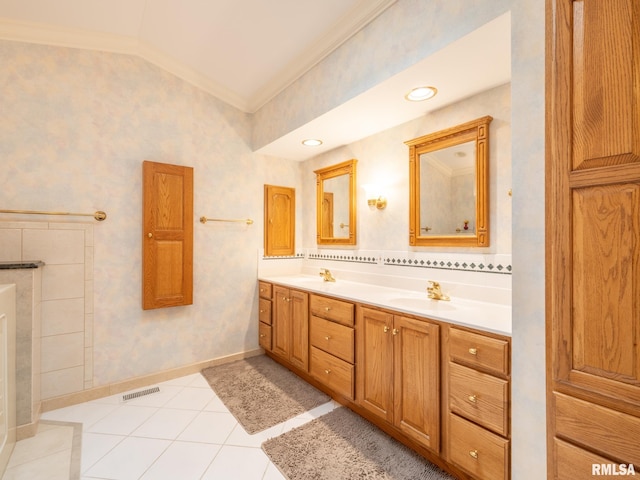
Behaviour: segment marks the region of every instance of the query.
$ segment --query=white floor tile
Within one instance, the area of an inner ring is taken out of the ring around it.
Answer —
[[[181,391],[176,394],[171,400],[164,405],[167,408],[196,410],[200,411],[214,399],[214,395],[213,390],[194,387],[184,387]]]
[[[93,477],[122,480],[138,480],[145,472],[167,448],[171,442],[166,440],[151,439],[143,438],[127,437],[87,471],[84,475],[88,477]]]
[[[193,387],[202,388],[206,388],[210,389],[211,388],[209,384],[205,378],[200,374],[196,374],[198,375],[193,376],[191,381],[188,386]]]
[[[225,444],[229,445],[249,447],[260,448],[262,443],[267,440],[283,433],[283,424],[280,424],[252,435],[249,435],[239,423],[238,423],[233,430],[225,442]]]
[[[198,377],[203,377],[199,372],[192,374],[172,379],[162,382],[162,384],[167,385],[188,386]]]
[[[191,410],[180,410],[163,408],[156,412],[139,427],[131,433],[132,436],[173,440],[191,423],[198,414],[198,412]]]
[[[122,436],[101,434],[92,433],[88,432],[84,432],[82,436],[81,463],[81,472],[84,473],[100,460],[126,437]]]
[[[169,447],[146,472],[141,478],[141,480],[199,480],[219,451],[221,446],[217,445],[180,442],[174,442]]]
[[[219,397],[214,393],[214,396],[204,408],[203,410],[207,411],[222,412],[229,412],[228,408],[227,408]]]
[[[207,412],[201,412],[179,436],[177,440],[216,444],[223,444],[229,436],[237,424],[237,420],[229,413]]]
[[[48,412],[42,413],[41,420],[48,420],[83,423],[83,431],[91,427],[91,426],[117,409],[117,405],[111,404],[102,404],[90,402],[79,404]]]
[[[145,407],[139,406],[121,405],[113,411],[91,426],[88,431],[95,433],[101,433],[119,435],[128,435],[136,429],[157,411],[158,409],[154,407]]]
[[[262,480],[267,467],[269,463],[269,459],[261,449],[253,448],[230,446],[224,445],[202,478],[202,480],[218,480],[222,479],[245,480]]]
[[[270,462],[268,466],[264,476],[262,480],[287,480],[286,478],[273,463]]]

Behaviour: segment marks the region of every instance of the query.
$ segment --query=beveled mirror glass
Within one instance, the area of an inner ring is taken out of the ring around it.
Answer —
[[[405,142],[409,147],[410,173],[410,221],[409,244],[416,246],[468,246],[483,247],[489,245],[489,127],[492,117],[487,116]]]
[[[314,171],[317,179],[317,244],[356,245],[356,166],[357,160],[353,159],[348,161]]]

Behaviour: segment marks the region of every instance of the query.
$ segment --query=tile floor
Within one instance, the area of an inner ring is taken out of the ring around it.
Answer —
[[[254,435],[248,435],[211,389],[203,377],[198,373],[158,384],[159,392],[124,401],[124,393],[44,413],[36,436],[17,443],[2,480],[92,480],[97,479],[166,480],[280,480],[285,479],[260,448],[263,441],[309,421],[334,409],[338,404],[330,402],[286,422]]]

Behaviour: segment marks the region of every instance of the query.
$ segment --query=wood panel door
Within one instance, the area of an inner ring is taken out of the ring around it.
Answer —
[[[439,325],[400,316],[394,316],[394,324],[392,334],[394,341],[394,424],[405,434],[426,447],[438,452],[440,437],[440,376]]]
[[[291,329],[292,317],[290,289],[279,286],[274,286],[274,315],[272,327],[272,349],[273,353],[288,361],[290,355]]]
[[[193,168],[189,167],[144,161],[143,166],[143,295],[143,310],[193,304]]]
[[[357,336],[358,340],[356,372],[357,387],[356,392],[358,403],[363,407],[381,418],[393,422],[393,376],[394,372],[393,337],[391,331],[393,327],[393,314],[363,307],[357,309]]]
[[[265,238],[264,247],[266,256],[283,256],[295,254],[295,188],[265,185]]]
[[[307,293],[293,290],[290,293],[291,303],[291,337],[290,362],[301,370],[308,371],[309,363],[309,302]]]
[[[571,449],[557,449],[558,437],[567,440],[565,432],[576,430],[557,411],[557,398],[578,398],[592,402],[594,415],[605,407],[631,418],[640,417],[640,199],[640,2],[636,0],[547,0],[547,186],[546,234],[547,238],[547,326],[548,434],[549,478],[556,478],[558,464],[567,461],[560,453]],[[595,446],[608,441],[595,430],[582,438],[573,440],[596,453],[603,453]],[[626,448],[607,442],[613,446],[607,453],[610,459],[622,464],[630,461]],[[577,478],[588,478],[590,472],[574,472]],[[630,438],[636,453],[640,453],[636,439]]]

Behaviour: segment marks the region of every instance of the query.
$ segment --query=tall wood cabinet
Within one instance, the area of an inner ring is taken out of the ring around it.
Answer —
[[[308,293],[274,285],[273,294],[272,344],[272,352],[303,371],[308,371],[309,359],[308,335],[309,329],[309,304]]]
[[[547,84],[546,189],[547,281],[548,477],[562,479],[591,478],[593,464],[634,464],[636,472],[640,470],[640,231],[640,0],[547,0]]]
[[[439,325],[433,323],[360,306],[357,310],[357,361],[356,365],[357,403],[365,409],[392,424],[408,437],[437,453],[440,445],[440,428]]]

